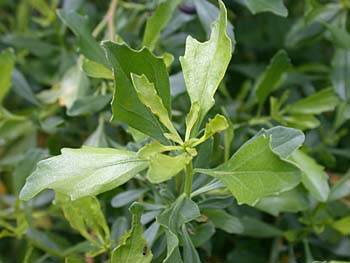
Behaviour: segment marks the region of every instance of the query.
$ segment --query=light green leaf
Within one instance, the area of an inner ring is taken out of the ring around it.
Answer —
[[[127,262],[140,263],[148,263],[152,261],[153,255],[147,242],[143,236],[143,228],[140,221],[143,210],[142,206],[136,203],[130,207],[130,211],[132,214],[132,225],[131,230],[126,233],[121,239],[119,246],[114,249],[111,256],[111,263],[117,263],[122,262],[129,263]]]
[[[205,129],[204,133],[202,137],[198,139],[196,138],[192,139],[193,143],[191,143],[191,146],[194,147],[202,143],[208,139],[215,134],[228,128],[230,126],[229,125],[225,117],[221,115],[217,114],[214,118],[209,120],[205,127]]]
[[[334,110],[337,105],[338,105],[339,101],[338,97],[334,93],[334,92],[331,88],[327,88],[298,101],[294,103],[290,104],[286,107],[286,112],[294,114],[319,114],[326,111],[330,111]]]
[[[95,62],[91,60],[86,59],[83,61],[82,68],[83,70],[87,76],[94,78],[110,79],[112,80],[113,78],[114,80],[112,71],[108,68],[99,63]]]
[[[238,218],[233,216],[229,214],[224,210],[216,209],[202,209],[202,214],[206,216],[214,223],[215,227],[223,230],[228,233],[234,233],[238,234],[243,233],[244,228],[242,224]]]
[[[350,69],[350,50],[335,49],[335,53],[332,62],[332,72],[331,76],[333,87],[335,91],[341,99],[345,101],[349,101],[350,97],[350,73],[349,75]]]
[[[166,263],[182,263],[183,261],[180,254],[179,246],[178,233],[180,232],[180,228],[186,223],[191,221],[200,216],[200,212],[198,206],[183,193],[176,201],[159,216],[157,217],[157,221],[160,225],[164,227],[166,235],[167,241],[167,255],[163,262]]]
[[[320,124],[319,120],[313,115],[303,114],[291,114],[293,115],[285,116],[283,118],[288,124],[288,126],[303,130],[309,129],[313,129],[319,126]]]
[[[72,227],[80,233],[83,237],[91,242],[95,246],[99,248],[107,248],[110,244],[110,232],[99,202],[97,198],[93,196],[86,196],[76,200],[71,201],[69,197],[59,193],[56,193],[56,203],[62,208],[64,215]]]
[[[109,69],[109,66],[104,54],[103,50],[97,41],[92,37],[91,32],[89,28],[88,21],[87,17],[83,17],[73,10],[59,9],[57,12],[58,17],[69,27],[78,38],[80,48],[80,52],[87,58],[97,63],[102,64],[101,67],[105,66]]]
[[[139,75],[144,74],[150,82],[154,84],[156,91],[167,111],[170,112],[170,92],[169,79],[166,67],[162,58],[155,57],[149,50],[145,48],[139,51],[134,50],[125,45],[120,45],[108,41],[103,43],[109,61],[113,68],[115,80],[115,86],[114,97],[112,102],[113,120],[117,120],[126,123],[132,127],[156,139],[164,142],[166,141],[163,135],[165,128],[152,113],[140,100],[133,86],[131,77],[131,73]],[[124,62],[129,60],[129,64]]]
[[[339,48],[344,49],[350,50],[350,34],[345,30],[332,24],[328,23],[322,21],[322,23],[331,33],[334,44]]]
[[[196,102],[200,105],[199,121],[196,124],[195,132],[197,131],[200,124],[208,111],[214,104],[214,95],[220,83],[224,76],[227,67],[230,61],[232,51],[231,41],[227,35],[226,31],[227,23],[227,18],[226,9],[223,3],[219,0],[220,10],[220,16],[212,25],[212,31],[210,39],[206,42],[201,43],[189,36],[186,41],[186,47],[185,54],[180,60],[186,85],[192,104]]]
[[[344,217],[332,223],[332,227],[342,234],[342,235],[346,235],[350,234],[350,216],[346,216],[348,217]]]
[[[328,175],[324,172],[324,168],[318,164],[315,160],[300,150],[297,150],[292,154],[290,159],[298,165],[302,172],[301,177],[302,182],[304,186],[308,189],[313,197],[317,200],[324,203],[327,199],[330,191],[328,183]]]
[[[267,130],[262,129],[253,139],[262,134],[267,136],[271,136],[271,146],[272,150],[282,158],[286,158],[302,145],[305,139],[305,135],[299,130],[291,128],[281,126],[277,126]]]
[[[181,142],[181,138],[178,134],[177,131],[169,118],[170,114],[165,107],[161,99],[158,95],[155,88],[154,84],[150,82],[145,75],[139,76],[135,74],[131,73],[131,76],[134,87],[141,102],[150,109],[153,114],[157,116],[159,120],[173,135],[177,136]]]
[[[108,138],[105,132],[105,126],[103,117],[100,117],[99,119],[98,126],[94,132],[85,140],[84,145],[88,146],[97,147],[109,147]]]
[[[185,123],[186,121],[186,128],[185,141],[188,141],[190,137],[191,133],[192,130],[199,118],[200,106],[198,102],[194,102],[191,106],[190,111],[187,115],[186,118]]]
[[[151,50],[153,50],[160,36],[161,31],[171,19],[172,15],[176,8],[183,0],[166,0],[159,4],[159,5],[151,17],[147,19],[146,27],[143,40],[143,45],[147,47]]]
[[[287,54],[284,50],[280,50],[275,54],[271,60],[269,65],[266,69],[260,76],[255,84],[255,88],[258,100],[260,107],[264,103],[270,93],[276,89],[280,85],[283,80],[284,73],[288,70],[291,66],[290,60]]]
[[[185,153],[175,156],[170,156],[163,154],[157,153],[149,158],[150,162],[149,163],[149,169],[147,173],[147,177],[150,182],[154,183],[160,183],[166,181],[170,179],[181,171],[192,159],[192,158],[189,154]]]
[[[1,76],[0,81],[0,104],[1,104],[10,87],[11,81],[11,75],[14,68],[16,58],[12,48],[11,50],[10,48],[4,50],[0,52],[0,72]]]
[[[260,13],[263,12],[271,12],[275,14],[283,17],[287,17],[288,15],[288,11],[286,7],[284,5],[283,0],[244,0],[245,3],[250,11],[254,14]]]
[[[73,149],[65,148],[61,150],[61,155],[49,158],[38,163],[37,169],[28,177],[25,185],[21,191],[20,196],[21,200],[29,200],[43,190],[49,188],[53,189],[57,192],[67,195],[74,200],[89,195],[95,195],[112,189],[126,182],[141,171],[147,168],[148,164],[147,160],[139,158],[136,153],[128,151],[105,148],[84,147],[80,149]]]
[[[292,212],[294,213],[308,209],[309,203],[305,191],[298,187],[293,189],[276,196],[270,196],[263,198],[257,203],[256,207],[259,209],[271,214],[271,215],[278,216],[282,212]]]
[[[205,0],[197,0],[193,2],[193,3],[196,9],[197,14],[200,21],[203,27],[206,32],[208,37],[210,36],[211,26],[211,25],[216,19],[219,15],[220,11],[218,7],[209,1]],[[227,34],[231,40],[232,44],[232,46],[235,46],[236,40],[235,42],[234,30],[233,26],[228,19],[227,24]]]
[[[296,186],[300,181],[300,172],[298,168],[291,163],[283,160],[272,151],[269,138],[264,135],[261,135],[253,141],[244,145],[233,155],[229,161],[218,167],[213,169],[196,169],[197,172],[201,172],[215,177],[223,182],[237,200],[239,204],[245,203],[253,206],[262,198],[266,196],[278,194],[289,190]]]

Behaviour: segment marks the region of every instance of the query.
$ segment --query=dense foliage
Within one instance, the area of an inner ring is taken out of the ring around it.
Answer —
[[[209,262],[266,263],[289,262],[345,262],[350,259],[350,135],[350,37],[349,0],[148,0],[129,1],[51,0],[0,0],[0,262],[65,262],[69,263],[92,262],[172,262],[176,263]]]

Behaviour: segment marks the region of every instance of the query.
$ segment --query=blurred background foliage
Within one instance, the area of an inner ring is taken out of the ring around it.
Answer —
[[[229,34],[236,47],[228,70],[216,96],[216,104],[209,114],[221,113],[231,120],[230,130],[202,147],[208,158],[200,161],[208,166],[215,166],[263,127],[268,128],[281,125],[302,129],[306,136],[304,150],[324,167],[330,184],[330,193],[326,200],[319,201],[307,195],[287,197],[280,211],[279,199],[265,207],[255,208],[237,205],[232,197],[214,195],[198,201],[202,208],[225,209],[227,216],[235,215],[242,219],[245,230],[242,234],[230,234],[229,226],[220,230],[208,223],[201,230],[195,229],[200,235],[199,253],[204,262],[311,262],[315,260],[350,260],[350,217],[349,198],[350,186],[348,169],[350,156],[350,53],[349,16],[350,0],[293,0],[275,1],[271,8],[260,8],[251,0],[225,0],[230,22]],[[72,255],[68,262],[104,262],[105,254],[82,256],[85,252],[92,251],[90,243],[68,224],[58,204],[51,204],[53,193],[47,190],[26,205],[18,200],[18,194],[28,175],[35,169],[37,161],[59,153],[62,147],[79,147],[84,144],[92,146],[137,149],[145,136],[119,122],[111,121],[110,103],[114,89],[110,71],[96,64],[96,43],[108,39],[129,44],[132,48],[140,49],[144,42],[145,23],[164,0],[116,1],[115,13],[110,1],[68,0],[0,0],[0,106],[0,262],[61,262]],[[217,1],[208,0],[188,0],[179,2],[152,48],[157,55],[168,54],[171,83],[173,117],[179,129],[184,127],[185,115],[190,107],[178,57],[184,54],[185,41],[188,34],[202,41],[208,38],[211,23],[218,15]],[[127,208],[135,199],[146,201],[153,186],[137,177],[124,186],[98,196],[111,232],[111,239],[115,244],[130,225],[131,218]],[[259,77],[268,72],[268,64],[288,62],[285,69],[277,67],[283,77],[271,81],[276,88],[265,101],[257,102],[255,90],[259,84]],[[153,237],[152,247],[155,262],[160,262],[164,254],[164,236]],[[144,218],[144,227],[151,233],[150,226],[159,212],[155,207]],[[228,152],[224,152],[222,143],[230,144]],[[166,191],[164,186],[158,185],[156,191]],[[117,194],[130,190],[123,197]],[[10,79],[6,77],[7,72],[12,72]],[[201,185],[200,178],[193,184]]]

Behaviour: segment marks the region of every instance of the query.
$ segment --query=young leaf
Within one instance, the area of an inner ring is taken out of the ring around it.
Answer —
[[[113,68],[115,81],[115,86],[114,97],[112,103],[113,120],[123,121],[132,127],[160,141],[167,142],[162,134],[166,131],[163,126],[147,107],[141,102],[133,86],[131,77],[131,73],[139,75],[144,74],[151,83],[153,83],[157,93],[167,111],[170,112],[170,92],[169,79],[166,67],[162,59],[154,56],[149,50],[145,48],[139,51],[134,50],[125,45],[120,45],[108,41],[103,43],[103,46],[106,51],[107,57]],[[129,64],[124,62],[129,60]]]
[[[318,164],[316,161],[300,150],[297,150],[292,154],[290,159],[298,165],[302,172],[301,177],[302,182],[304,186],[308,189],[313,197],[317,200],[324,203],[327,199],[330,191],[328,183],[328,175],[324,172],[324,168]]]
[[[215,134],[228,128],[230,126],[229,125],[225,117],[221,115],[217,114],[212,120],[211,118],[207,124],[206,124],[204,133],[202,137],[198,139],[196,138],[191,140],[194,142],[190,144],[192,145],[190,146],[194,147],[202,143],[208,139]]]
[[[281,51],[277,52],[271,60],[269,65],[265,71],[260,76],[255,85],[255,89],[260,107],[264,103],[270,93],[278,87],[281,83],[283,75],[291,66],[290,60],[287,54],[284,50],[279,50]]]
[[[87,17],[83,17],[73,10],[59,9],[57,12],[58,17],[69,27],[78,38],[79,41],[80,51],[85,57],[100,64],[102,64],[101,67],[106,66],[104,67],[110,68],[104,54],[103,50],[99,44],[92,36],[89,28],[88,21]]]
[[[180,253],[179,246],[179,241],[178,237],[177,237],[181,227],[186,223],[191,221],[200,216],[200,212],[198,206],[183,193],[176,201],[159,216],[157,217],[157,221],[160,225],[164,227],[166,235],[167,241],[167,255],[163,262],[166,263],[174,262],[179,263],[183,263]]]
[[[130,207],[130,211],[132,214],[132,225],[131,230],[126,233],[121,239],[119,246],[115,248],[112,252],[111,259],[111,263],[127,262],[140,263],[148,263],[152,261],[153,255],[147,242],[143,236],[143,228],[140,221],[143,210],[142,206],[136,203]]]
[[[308,199],[306,193],[300,187],[296,187],[289,191],[287,191],[276,196],[270,196],[263,198],[258,202],[256,206],[257,208],[266,212],[272,215],[277,216],[282,212],[292,212],[294,213],[308,209],[309,205]]]
[[[288,15],[288,11],[286,7],[284,5],[283,0],[244,0],[245,3],[250,11],[254,14],[260,13],[263,12],[271,12],[275,14],[283,17],[287,17]]]
[[[150,182],[154,183],[160,183],[166,181],[170,179],[181,171],[192,159],[192,158],[189,154],[185,153],[175,156],[169,156],[161,153],[157,153],[149,158],[150,162],[149,165],[149,169],[147,173],[147,177]]]
[[[286,108],[286,112],[294,114],[319,114],[326,111],[332,111],[338,105],[339,101],[338,97],[334,93],[333,89],[329,88],[320,91],[296,102],[288,105]]]
[[[226,9],[223,3],[219,0],[220,10],[220,16],[212,25],[212,31],[210,39],[206,42],[201,43],[189,36],[186,41],[186,47],[185,54],[180,60],[186,85],[192,104],[196,102],[199,103],[200,108],[199,121],[197,122],[195,131],[197,131],[200,124],[206,114],[214,104],[214,95],[225,73],[227,67],[231,58],[231,41],[227,35],[226,31],[227,23],[227,18]]]
[[[157,116],[159,120],[171,133],[177,137],[180,142],[181,138],[178,134],[169,117],[170,114],[165,107],[161,99],[158,95],[155,88],[154,84],[149,82],[149,81],[145,75],[139,76],[135,74],[131,73],[131,76],[134,87],[141,102],[150,109],[153,114]]]
[[[216,177],[228,187],[232,194],[237,200],[239,204],[245,203],[253,206],[262,198],[266,196],[278,194],[291,189],[297,185],[300,181],[300,172],[298,168],[291,163],[283,160],[272,151],[269,138],[264,135],[261,135],[253,141],[244,145],[233,155],[229,161],[214,169],[196,169],[196,171]]]
[[[14,53],[12,49],[6,49],[0,52],[0,72],[1,76],[0,81],[0,104],[2,103],[3,99],[8,91],[10,87],[11,80],[11,76],[15,63],[15,57]]]
[[[167,0],[161,3],[160,3],[154,13],[151,17],[147,19],[146,27],[143,40],[143,45],[147,47],[151,50],[153,50],[160,36],[160,31],[164,28],[171,18],[173,13],[178,5],[184,0]]]
[[[136,153],[128,151],[105,148],[84,147],[80,149],[70,149],[66,148],[61,150],[62,154],[39,162],[36,170],[28,177],[25,185],[21,191],[20,198],[27,201],[32,198],[44,189],[49,188],[53,189],[57,192],[67,195],[74,200],[89,195],[95,195],[112,189],[126,182],[141,171],[147,168],[148,164],[147,160],[139,158]]]
[[[271,146],[272,150],[282,158],[286,158],[290,155],[301,146],[305,139],[305,135],[299,130],[291,128],[281,126],[277,126],[267,130],[263,129],[255,136],[251,139],[254,139],[262,134],[267,136],[271,136]]]
[[[350,76],[349,71],[350,73],[350,50],[348,50],[336,49],[332,62],[333,67],[331,76],[333,87],[335,91],[341,99],[345,101],[349,101],[350,97]]]

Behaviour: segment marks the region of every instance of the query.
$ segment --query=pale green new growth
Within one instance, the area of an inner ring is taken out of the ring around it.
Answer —
[[[194,130],[197,131],[200,124],[206,114],[214,104],[214,95],[224,75],[231,58],[232,48],[231,41],[226,32],[227,22],[227,18],[226,9],[223,3],[219,0],[220,10],[220,17],[212,25],[212,31],[210,39],[208,41],[201,43],[189,36],[186,41],[186,47],[185,54],[180,60],[183,71],[186,87],[192,103],[198,103],[200,107],[199,118]]]

